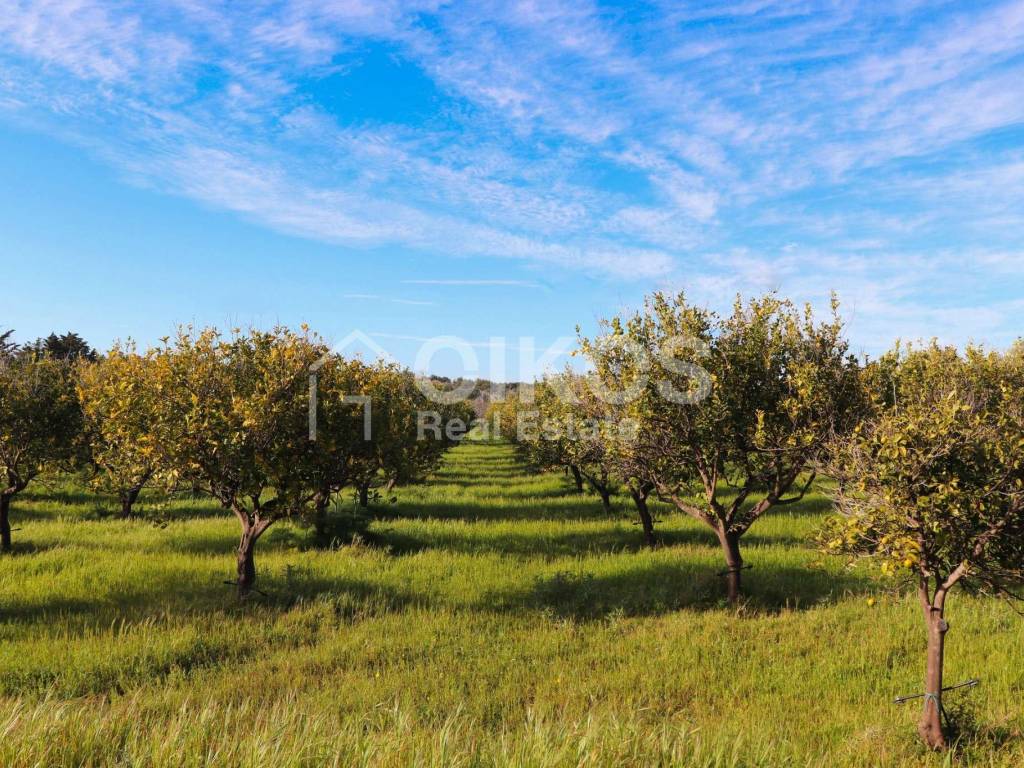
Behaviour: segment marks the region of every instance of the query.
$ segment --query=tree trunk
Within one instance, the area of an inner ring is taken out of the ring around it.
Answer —
[[[243,599],[248,596],[256,581],[256,573],[254,559],[254,549],[258,536],[254,527],[244,527],[237,553],[237,591],[239,599]]]
[[[315,498],[314,521],[314,530],[317,541],[322,544],[327,543],[328,529],[328,514],[327,510],[330,502],[330,493],[321,493]]]
[[[133,517],[133,507],[139,496],[141,491],[141,486],[123,491],[120,495],[121,515],[121,519],[127,519]]]
[[[365,509],[368,507],[369,482],[360,486],[359,491],[359,506]]]
[[[7,552],[11,551],[12,547],[12,543],[11,530],[9,516],[12,494],[0,494],[0,551]]]
[[[584,493],[584,479],[578,467],[570,464],[569,469],[572,473],[576,488],[577,493]]]
[[[599,487],[598,492],[601,498],[603,510],[608,514],[612,514],[611,496],[610,492],[604,487]]]
[[[640,491],[635,490],[631,490],[631,494],[638,512],[641,522],[643,530],[645,544],[649,547],[654,547],[656,542],[655,539],[653,521],[648,508],[646,494]]]
[[[725,576],[727,585],[727,597],[730,604],[735,605],[739,600],[741,589],[741,578],[743,562],[740,552],[740,534],[721,530],[718,533],[725,557],[727,568]]]
[[[928,747],[934,750],[944,750],[947,746],[942,719],[942,700],[944,653],[944,641],[948,626],[943,617],[943,609],[931,607],[927,619],[928,641],[925,686],[925,696],[924,707],[918,729],[919,734]]]

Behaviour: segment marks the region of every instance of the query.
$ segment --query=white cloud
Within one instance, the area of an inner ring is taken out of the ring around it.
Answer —
[[[464,257],[481,256],[539,262],[575,270],[592,270],[596,273],[624,277],[651,277],[667,273],[674,264],[665,252],[592,239],[569,243],[554,242],[511,232],[441,214],[429,215],[418,208],[343,189],[311,186],[290,180],[282,171],[224,151],[191,146],[178,149],[159,170],[161,178],[182,194],[263,222],[279,231],[353,247],[372,247],[393,244]]]
[[[186,66],[195,60],[196,53],[189,40],[172,32],[148,28],[137,16],[114,5],[86,0],[4,0],[0,5],[0,39],[11,49],[53,71],[51,76],[59,78],[66,74],[97,84],[100,89],[122,86],[128,82],[163,89],[177,86]]]
[[[1019,135],[1024,116],[1019,84],[1024,73],[1024,1],[950,4],[754,0],[697,4],[656,3],[644,14],[628,14],[590,2],[290,0],[248,7],[180,0],[164,4],[125,4],[100,0],[0,0],[0,110],[87,147],[141,183],[241,215],[276,230],[354,249],[393,247],[439,256],[496,258],[634,281],[684,279],[708,295],[775,286],[819,297],[835,286],[853,294],[878,327],[918,327],[916,317],[965,329],[1006,334],[1005,277],[1019,275],[1024,177]],[[366,48],[375,46],[432,81],[437,112],[412,123],[335,109],[310,86],[340,88]],[[954,301],[935,276],[971,285],[981,299]],[[934,251],[936,241],[962,255]]]

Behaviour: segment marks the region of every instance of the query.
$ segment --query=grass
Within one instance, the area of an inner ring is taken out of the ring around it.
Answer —
[[[921,689],[924,637],[915,599],[817,554],[806,542],[829,506],[819,494],[759,522],[745,539],[747,603],[737,611],[721,604],[721,556],[711,532],[659,505],[661,548],[644,551],[625,498],[610,518],[595,497],[574,494],[567,477],[529,474],[506,445],[468,444],[456,449],[428,485],[400,490],[397,504],[378,507],[364,542],[328,550],[313,549],[311,531],[285,523],[272,528],[257,547],[261,595],[239,605],[230,586],[238,524],[206,501],[177,500],[162,510],[163,524],[102,518],[96,499],[72,485],[35,489],[15,502],[16,552],[0,559],[0,766],[577,766],[935,766],[950,764],[1009,767],[1023,765],[1024,623],[1003,603],[957,594],[951,605],[947,673],[951,683],[977,675],[983,686],[955,699],[967,703],[963,735],[955,755],[928,755],[915,740],[916,705],[893,706],[892,697]]]

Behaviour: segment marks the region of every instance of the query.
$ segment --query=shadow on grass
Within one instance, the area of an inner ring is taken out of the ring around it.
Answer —
[[[552,495],[552,504],[531,503],[528,497],[522,503],[504,499],[499,503],[464,502],[429,504],[401,500],[392,507],[380,510],[377,516],[381,519],[406,518],[411,519],[457,519],[469,522],[480,521],[540,521],[544,520],[565,521],[622,519],[625,511],[615,510],[610,514],[603,509],[599,499],[573,494]]]
[[[951,741],[950,754],[965,765],[984,762],[991,754],[1004,748],[1024,735],[1019,728],[1012,727],[1005,723],[994,724],[983,722],[980,713],[980,705],[977,699],[971,696],[972,691],[966,690],[957,698],[946,696],[942,699],[947,721],[947,738]]]
[[[441,550],[465,554],[497,554],[539,557],[553,559],[571,556],[620,552],[638,552],[645,548],[639,524],[633,530],[623,527],[610,527],[604,530],[579,531],[570,529],[558,534],[534,533],[510,533],[503,531],[489,536],[486,532],[463,528],[438,529],[420,532],[383,527],[372,530],[371,539],[398,555],[414,554],[429,550]],[[684,546],[705,546],[718,551],[719,543],[710,530],[695,527],[681,530],[677,529],[657,532],[657,548]],[[743,538],[744,547],[775,545],[799,545],[804,541],[801,537],[782,534],[762,534],[753,531]],[[613,518],[617,522],[625,522],[620,518]]]
[[[212,574],[209,579],[182,582],[179,573],[164,569],[147,575],[147,581],[88,597],[67,597],[47,596],[45,602],[29,602],[11,605],[0,602],[0,627],[5,623],[60,627],[61,634],[82,634],[120,620],[132,623],[154,619],[161,621],[204,614],[252,615],[268,609],[267,619],[275,619],[282,611],[301,603],[316,601],[329,605],[339,620],[347,621],[429,605],[428,598],[410,591],[402,591],[374,582],[349,578],[325,578],[299,562],[276,568],[260,568],[258,553],[256,590],[246,600],[239,600],[234,586],[228,578],[234,560],[226,552],[223,574]]]
[[[194,599],[221,602],[222,606],[187,610],[167,605],[163,591],[140,596],[131,607],[102,605],[84,601],[57,601],[41,613],[27,608],[4,614],[0,629],[1,637],[18,622],[36,622],[65,638],[89,634],[118,625],[117,640],[111,638],[108,652],[70,664],[62,658],[31,658],[23,665],[15,664],[0,677],[0,696],[38,695],[68,697],[129,693],[140,686],[151,686],[170,676],[185,676],[228,662],[237,663],[266,654],[266,649],[310,647],[342,626],[426,604],[423,598],[359,580],[324,581],[296,569],[279,578],[267,579],[266,595],[256,594],[243,602],[219,592],[211,596],[206,590],[194,590]],[[192,627],[200,614],[208,614],[196,632],[186,632],[173,643],[151,648],[145,643],[118,641],[137,631],[163,633],[165,623],[172,629],[180,624]],[[239,624],[224,621],[224,617],[237,619]]]
[[[527,503],[532,499],[538,500],[545,499],[557,499],[576,500],[580,502],[589,501],[600,506],[600,499],[597,495],[586,492],[581,493],[572,488],[553,488],[549,487],[535,488],[519,483],[515,485],[497,485],[492,488],[483,487],[474,487],[474,497],[483,500],[487,503],[494,503],[494,500],[505,500],[522,499]]]
[[[48,597],[45,604],[39,604],[33,603],[12,605],[0,604],[0,621],[7,622],[34,623],[60,616],[84,615],[97,612],[101,601],[78,598]]]
[[[655,616],[684,609],[701,610],[725,607],[725,590],[721,570],[704,565],[681,562],[677,565],[636,566],[612,575],[596,575],[583,571],[566,571],[539,579],[529,588],[513,592],[488,595],[482,604],[498,606],[505,610],[534,610],[583,621],[601,620],[613,616]],[[838,574],[799,568],[767,568],[745,572],[742,609],[754,615],[778,612],[785,609],[805,610],[848,594],[859,594],[871,591],[872,582],[849,574]]]
[[[15,497],[15,505],[20,501],[36,504],[53,504],[67,506],[91,506],[95,504],[99,496],[85,486],[76,487],[63,484],[59,487],[48,486],[40,483],[35,485],[31,484],[23,491]]]
[[[171,522],[193,520],[223,518],[229,518],[233,517],[231,512],[212,499],[186,499],[174,499],[169,506],[162,509],[158,508],[144,518],[151,518],[155,521],[162,521]]]
[[[12,548],[6,552],[0,552],[0,563],[6,558],[12,558],[27,557],[44,553],[60,548],[63,544],[51,541],[44,543],[40,543],[35,541],[30,538],[25,538],[15,525],[12,530],[14,531],[13,535]]]
[[[16,497],[11,508],[11,521],[16,525],[17,521],[34,522],[54,521],[63,518],[87,521],[120,520],[120,509],[118,501],[114,497],[85,491],[63,492],[55,493],[36,493],[30,496],[26,494]],[[229,514],[213,499],[206,497],[192,498],[186,495],[166,497],[145,496],[136,503],[132,520],[151,522],[213,518]]]
[[[14,497],[10,509],[10,520],[13,528],[17,528],[20,523],[53,521],[60,518],[99,519],[101,506],[97,504],[95,497],[90,497],[90,503],[77,506],[67,506],[57,507],[38,499],[30,499],[20,495]]]
[[[766,513],[766,518],[774,515],[787,516],[796,518],[805,517],[824,517],[833,511],[833,501],[827,497],[820,495],[809,496],[796,504],[776,508]]]

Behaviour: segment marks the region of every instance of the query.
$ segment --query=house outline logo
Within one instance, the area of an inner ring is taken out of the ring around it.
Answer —
[[[357,329],[351,332],[340,341],[332,345],[329,351],[323,356],[310,366],[310,372],[314,374],[321,368],[332,355],[339,354],[349,347],[356,343],[360,343],[371,351],[376,357],[375,359],[390,363],[397,363],[395,357],[368,334]]]
[[[360,343],[374,353],[377,360],[390,363],[397,363],[396,359],[369,335],[357,329],[351,332],[339,342],[331,346],[330,350],[309,367],[309,414],[308,421],[310,441],[317,441],[318,372],[331,357],[340,353],[355,343]],[[372,439],[372,397],[364,395],[344,395],[341,399],[342,403],[359,404],[363,406],[363,426],[364,440],[368,441]]]

